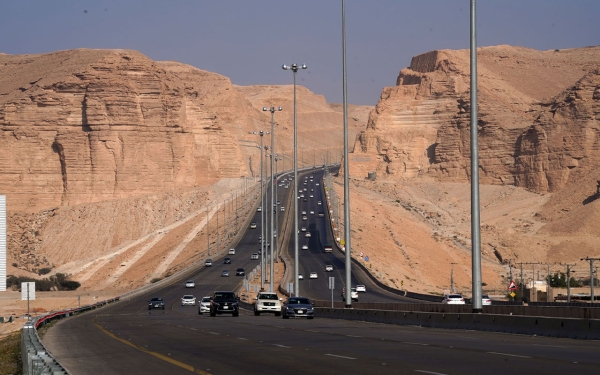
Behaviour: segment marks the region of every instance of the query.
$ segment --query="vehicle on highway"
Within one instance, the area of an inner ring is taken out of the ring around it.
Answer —
[[[285,207],[283,206],[281,206],[280,209],[280,211],[285,211]]]
[[[231,260],[232,262],[231,258],[227,257],[225,258],[224,259],[224,264],[231,264]]]
[[[303,216],[302,219],[304,221],[306,221],[307,220],[307,216]]]
[[[482,306],[487,306],[492,305],[492,301],[489,296],[490,295],[484,294],[482,296]]]
[[[302,245],[302,250],[308,250],[308,245]]]
[[[332,252],[333,248],[331,244],[326,244],[324,247],[324,252],[328,253]]]
[[[282,307],[281,300],[276,293],[266,292],[261,292],[255,297],[254,310],[254,315],[259,315],[266,312],[275,314],[275,316],[280,316]]]
[[[260,206],[258,207],[257,208],[257,212],[261,212],[262,211],[262,207]]]
[[[231,314],[236,318],[239,314],[239,300],[233,291],[215,291],[211,297],[210,308],[210,316],[214,317],[218,314]]]
[[[148,310],[156,309],[160,309],[164,310],[165,308],[163,299],[159,297],[152,297],[148,302]]]
[[[318,201],[317,204],[318,205],[322,205],[322,201]]]
[[[313,211],[308,212],[312,215],[313,215],[316,213]]]
[[[207,259],[205,262],[205,267],[211,267],[212,265],[212,261],[211,259]]]
[[[314,185],[319,186],[319,183],[318,182]]]
[[[189,281],[186,281],[185,286],[187,288],[195,288],[195,282],[191,280],[187,280]]]
[[[302,213],[301,213],[303,216],[306,215],[306,211],[302,211]]]
[[[301,227],[301,231],[304,232],[306,232],[306,227]]]
[[[305,279],[304,278],[302,273],[299,273],[298,275],[298,279],[301,280]]]
[[[192,295],[184,295],[181,299],[181,305],[183,306],[188,305],[195,306],[196,302],[196,298]]]
[[[366,289],[365,285],[356,285],[356,291],[358,292],[362,292],[366,293]]]
[[[305,198],[304,197],[303,202],[307,202],[307,198]]]
[[[210,301],[211,297],[209,296],[204,296],[200,301],[198,307],[198,314],[201,315],[206,312],[207,313],[211,312],[210,311]]]
[[[350,296],[352,301],[354,301],[358,302],[358,293],[356,290],[356,288],[351,288],[351,296]],[[343,288],[342,291],[342,297],[344,301],[346,298],[345,288]]]
[[[332,272],[333,270],[333,265],[329,264],[326,264],[325,267],[325,271],[328,272]]]
[[[305,237],[311,237],[311,233],[310,232],[306,232]]]
[[[240,268],[236,269],[236,276],[245,276],[245,270],[243,268]]]
[[[314,309],[312,304],[308,298],[302,297],[289,297],[282,307],[282,315],[283,319],[287,319],[291,317],[305,317],[309,319],[314,319]]]
[[[231,249],[229,249],[228,254],[229,255],[235,255],[235,249],[233,248]]]
[[[312,194],[309,195],[310,198],[314,198],[314,195]]]
[[[319,212],[318,215],[318,217],[323,218],[324,217],[324,213],[323,212]]]
[[[257,253],[252,253],[251,256],[251,258],[249,259],[254,260],[258,260],[259,258],[259,254]]]
[[[318,277],[318,276],[317,272],[310,272],[309,278],[312,279],[317,279]]]
[[[442,303],[445,304],[453,304],[464,305],[465,303],[464,298],[459,294],[449,294],[445,295],[443,300]]]
[[[257,224],[254,222],[253,221],[250,225],[250,229],[255,229],[257,228]]]
[[[221,277],[229,277],[229,271],[227,270],[223,270],[221,274]]]

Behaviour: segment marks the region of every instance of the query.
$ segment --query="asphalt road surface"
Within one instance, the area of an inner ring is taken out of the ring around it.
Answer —
[[[242,284],[244,277],[236,277],[234,271],[241,267],[249,271],[260,263],[249,256],[259,248],[260,216],[258,212],[254,219],[259,225],[258,229],[249,230],[237,246],[230,265],[223,264],[223,259],[213,259],[214,267],[205,267],[189,278],[197,283],[195,288],[185,288],[184,279],[150,293],[134,297],[94,311],[60,321],[45,334],[43,342],[56,359],[73,374],[288,374],[371,374],[376,373],[415,374],[600,374],[600,342],[457,330],[446,330],[327,319],[283,319],[265,313],[255,317],[251,311],[242,310],[239,317],[199,315],[197,306],[181,306],[180,298],[185,294],[192,294],[198,298],[211,295],[214,290],[234,290]],[[331,299],[331,292],[327,287],[327,276],[336,276],[335,298],[342,299],[339,291],[344,281],[343,262],[340,254],[322,252],[322,245],[332,243],[325,219],[318,218],[318,200],[324,201],[322,185],[316,171],[313,183],[319,181],[319,188],[313,187],[313,198],[301,203],[299,210],[315,211],[315,215],[307,214],[307,230],[313,235],[308,239],[309,249],[300,254],[300,268],[306,277],[314,269],[319,279],[306,279],[301,282],[300,294],[317,299]],[[358,272],[353,277],[353,282],[366,284],[368,292],[359,296],[361,301],[400,300],[397,296],[380,291]],[[147,310],[147,300],[154,296],[163,297],[166,302],[165,310]],[[334,272],[324,272],[325,262],[334,265]],[[223,269],[231,271],[231,277],[220,277]],[[281,186],[278,196],[290,191]]]

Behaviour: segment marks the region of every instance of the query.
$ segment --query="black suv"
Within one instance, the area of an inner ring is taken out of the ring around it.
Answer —
[[[152,299],[148,301],[148,310],[155,309],[160,309],[164,310],[165,308],[163,299],[159,297],[153,297],[155,298],[150,298]]]
[[[231,291],[215,291],[211,298],[210,309],[210,316],[214,317],[218,314],[232,314],[232,316],[237,317],[239,314],[239,308],[238,299],[235,293]]]

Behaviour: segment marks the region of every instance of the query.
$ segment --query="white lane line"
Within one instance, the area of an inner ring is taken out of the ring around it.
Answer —
[[[551,345],[537,344],[530,344],[533,346],[549,347],[562,348],[568,348],[568,346]]]
[[[284,345],[278,344],[272,344],[275,346],[285,348],[290,348],[292,347]]]
[[[345,335],[348,337],[358,338],[362,338],[364,336],[350,335]]]
[[[435,375],[447,375],[447,374],[436,372],[421,370],[415,370],[415,372],[430,374]]]
[[[425,346],[429,346],[429,344],[424,343],[408,342],[402,342],[402,344],[417,345]]]
[[[197,329],[195,328],[189,328],[192,330],[197,331]]]
[[[327,356],[335,357],[344,359],[348,359],[352,360],[356,359],[356,358],[344,356],[331,354],[324,354]]]
[[[491,352],[487,352],[488,354],[492,354],[499,355],[515,357],[524,358],[531,358],[530,356],[526,356],[511,354],[507,353]]]
[[[310,332],[318,333],[321,331],[313,330],[304,330]]]
[[[285,329],[285,327],[281,326],[272,326],[275,328]]]
[[[238,339],[243,340],[249,340],[246,338],[238,337]]]
[[[219,335],[219,333],[215,332],[208,332],[211,334],[215,335]]]
[[[465,336],[457,335],[457,337],[459,337],[469,339],[477,340],[480,338],[476,338]]]

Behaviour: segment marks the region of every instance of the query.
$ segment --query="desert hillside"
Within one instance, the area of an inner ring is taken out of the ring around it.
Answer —
[[[4,146],[0,152],[0,192],[7,195],[8,215],[8,274],[34,274],[44,268],[72,274],[86,286],[97,285],[97,280],[103,280],[102,286],[135,286],[165,275],[184,266],[186,250],[177,238],[193,243],[200,240],[206,216],[227,215],[234,203],[241,205],[242,195],[256,186],[260,169],[259,137],[253,131],[271,130],[271,114],[262,110],[264,106],[282,106],[284,111],[275,113],[275,152],[283,158],[276,165],[279,170],[292,168],[293,126],[292,86],[236,86],[226,77],[173,61],[156,62],[136,51],[79,49],[36,55],[0,55],[0,137]],[[342,114],[327,104],[324,98],[298,85],[299,163],[303,166],[340,160],[342,146]],[[353,122],[354,133],[365,128],[366,116],[359,116]],[[265,155],[270,154],[271,135],[264,136]],[[180,226],[178,236],[166,240]],[[362,113],[372,109],[363,106]]]
[[[503,265],[506,275],[508,263],[529,262],[551,263],[551,270],[565,271],[559,263],[578,263],[581,276],[590,275],[580,257],[600,256],[600,228],[597,224],[600,214],[600,202],[597,187],[600,175],[600,47],[545,51],[503,45],[480,48],[478,52],[479,130],[479,167],[482,196],[482,246],[484,266]],[[395,87],[384,87],[378,104],[370,113],[367,129],[359,134],[350,162],[350,176],[358,183],[357,200],[373,200],[394,185],[398,191],[389,192],[383,197],[405,207],[412,207],[414,200],[424,203],[419,217],[428,227],[424,232],[441,243],[421,250],[434,254],[450,246],[455,256],[470,248],[469,183],[470,177],[469,50],[439,50],[415,56],[410,66],[401,70]],[[368,172],[376,172],[377,182],[365,182]],[[395,228],[407,238],[413,238],[403,225]],[[406,247],[392,246],[397,254],[405,254]],[[357,244],[361,252],[365,246],[358,233]],[[460,266],[470,269],[469,259]],[[358,215],[360,208],[353,208],[353,213]],[[387,214],[378,216],[386,222]]]

